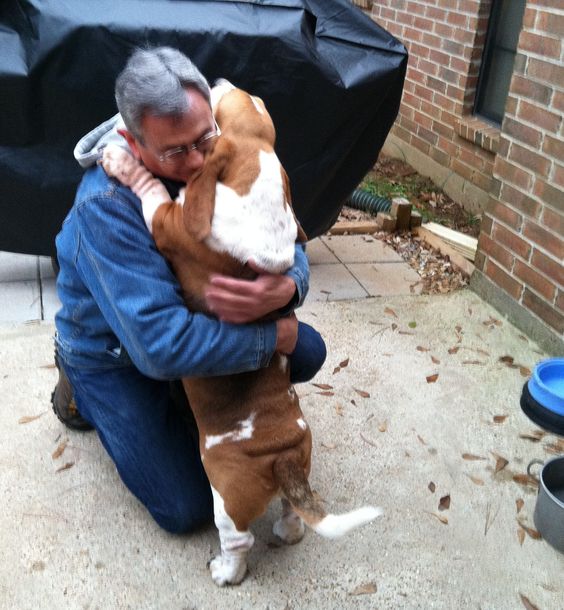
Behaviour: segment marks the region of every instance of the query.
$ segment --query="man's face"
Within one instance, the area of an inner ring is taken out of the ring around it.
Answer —
[[[197,149],[189,150],[192,145],[197,143],[205,136],[214,131],[215,125],[211,109],[206,99],[200,92],[193,88],[187,88],[186,92],[190,109],[188,113],[179,118],[175,117],[159,117],[148,114],[144,116],[142,121],[143,145],[126,131],[122,134],[127,140],[134,155],[142,161],[147,169],[157,176],[181,182],[188,183],[202,167],[204,162],[204,153]],[[185,147],[182,153],[171,154],[180,147]]]

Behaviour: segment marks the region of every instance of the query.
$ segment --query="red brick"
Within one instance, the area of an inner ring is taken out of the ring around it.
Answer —
[[[519,40],[519,51],[527,51],[541,56],[559,59],[561,51],[561,45],[559,40],[530,32],[522,31]]]
[[[551,98],[553,89],[550,87],[518,75],[514,75],[511,84],[511,89],[512,93],[531,99],[543,105],[548,105]]]
[[[539,219],[542,208],[541,203],[535,200],[528,195],[516,189],[508,183],[503,183],[501,188],[500,197],[501,200],[508,203],[519,211],[533,219]]]
[[[534,186],[533,193],[538,198],[559,210],[564,212],[564,190],[562,189],[556,188],[550,184],[540,179],[537,179]]]
[[[564,291],[559,290],[558,293],[556,300],[556,307],[561,310],[560,311],[564,312]]]
[[[485,268],[485,274],[497,285],[510,295],[516,300],[520,299],[523,288],[522,284],[514,279],[513,277],[504,271],[489,258],[488,259]]]
[[[424,44],[429,46],[429,47],[438,49],[441,48],[441,37],[435,35],[430,33],[424,33],[423,38],[423,42]]]
[[[457,159],[453,159],[451,165],[452,169],[458,174],[467,180],[471,181],[474,170],[470,167],[464,163],[463,163]]]
[[[537,125],[553,133],[557,133],[561,123],[562,118],[561,115],[548,111],[541,107],[522,100],[521,101],[517,117],[535,125]]]
[[[411,144],[416,148],[425,154],[429,154],[429,147],[430,149],[429,143],[412,134],[411,140]]]
[[[491,188],[492,178],[491,173],[487,173],[476,171],[472,178],[472,183],[476,185],[479,188],[489,193]]]
[[[547,134],[543,146],[543,152],[544,152],[553,157],[560,160],[564,160],[564,140],[554,138]]]
[[[564,82],[564,65],[533,57],[529,57],[527,67],[527,76],[534,79],[543,81],[553,88],[556,83],[560,83]]]
[[[553,178],[553,182],[558,185],[562,187],[562,190],[564,190],[564,167],[556,164],[554,169]]]
[[[422,85],[418,84],[416,84],[414,89],[414,93],[419,96],[430,102],[433,100],[433,91]]]
[[[523,190],[527,191],[531,188],[533,181],[533,175],[525,171],[525,170],[514,165],[498,155],[494,168],[494,175],[506,180]]]
[[[554,299],[556,292],[555,286],[549,281],[526,264],[516,258],[513,270],[514,275],[523,281],[525,285],[532,289],[546,300],[551,301]]]
[[[518,140],[535,148],[539,149],[542,139],[542,132],[532,127],[527,126],[522,123],[509,117],[505,117],[503,125],[503,129],[504,133]]]
[[[443,94],[446,92],[446,83],[443,81],[439,79],[428,76],[427,79],[427,86],[435,91],[438,91]]]
[[[564,92],[555,92],[553,100],[553,104],[554,108],[564,112]],[[564,82],[564,79],[561,81]]]
[[[522,216],[503,203],[497,200],[492,198],[487,206],[486,213],[490,214],[493,218],[498,220],[516,230],[520,229],[522,222]]]
[[[425,12],[427,17],[428,17],[434,21],[446,21],[447,12],[441,8],[427,6]]]
[[[451,126],[446,125],[438,121],[433,121],[432,130],[438,134],[447,138],[452,138],[454,134],[454,131]]]
[[[543,213],[542,218],[542,222],[544,226],[548,228],[548,229],[557,233],[562,237],[564,237],[564,215],[558,213],[554,211],[548,207],[545,207]]]
[[[510,149],[509,160],[514,161],[537,174],[542,176],[547,177],[551,168],[551,161],[544,156],[537,153],[514,142],[513,142]]]
[[[511,271],[513,265],[514,259],[513,255],[485,233],[481,233],[478,242],[478,249],[493,259],[507,270]]]
[[[564,265],[536,249],[533,249],[533,253],[531,259],[531,263],[535,268],[541,272],[555,283],[564,286]]]
[[[406,10],[412,14],[423,15],[425,14],[425,6],[419,2],[417,1],[408,1],[406,6]]]
[[[564,315],[561,315],[556,309],[529,290],[525,288],[522,304],[534,313],[551,327],[560,333],[564,333]]]
[[[533,222],[528,220],[525,220],[523,231],[523,235],[553,255],[558,259],[564,258],[564,241],[556,235]]]
[[[492,231],[494,224],[493,219],[489,216],[485,214],[484,215],[481,222],[480,231],[491,237]]]
[[[403,42],[410,41],[421,42],[422,37],[423,33],[422,32],[411,27],[406,26],[404,29],[403,38]]]
[[[517,254],[522,258],[528,260],[531,252],[531,247],[529,243],[521,238],[514,232],[509,230],[503,226],[496,223],[494,226],[492,238],[508,248],[513,252]]]
[[[478,250],[475,255],[474,262],[475,268],[483,272],[485,268],[486,259],[486,255],[479,250]]]
[[[561,38],[564,37],[564,15],[556,14],[557,13],[540,12],[537,21],[536,29],[556,36]]]
[[[399,24],[413,26],[414,21],[415,17],[411,14],[399,11],[397,13],[396,20]]]

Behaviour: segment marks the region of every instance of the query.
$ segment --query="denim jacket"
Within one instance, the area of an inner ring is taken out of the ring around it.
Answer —
[[[143,219],[140,200],[127,188],[107,176],[101,167],[95,166],[87,170],[79,186],[74,204],[66,218],[56,240],[59,268],[57,290],[62,306],[56,315],[56,344],[62,358],[71,366],[102,368],[134,365],[144,374],[155,379],[175,379],[184,376],[204,376],[232,374],[264,367],[270,360],[276,344],[276,328],[273,322],[239,325],[222,322],[204,314],[189,311],[184,304],[179,285],[166,261],[159,253]],[[297,294],[293,306],[301,305],[308,290],[309,268],[304,246],[296,245],[294,266],[286,273],[296,282]]]

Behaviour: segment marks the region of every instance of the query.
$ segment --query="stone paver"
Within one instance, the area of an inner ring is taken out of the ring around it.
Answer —
[[[322,240],[337,257],[343,263],[395,262],[403,262],[403,259],[392,248],[381,241],[369,236],[361,235],[355,236],[323,236]]]
[[[422,289],[421,277],[405,262],[403,263],[351,263],[346,265],[347,268],[364,288],[370,296],[386,296],[399,295],[420,294]]]

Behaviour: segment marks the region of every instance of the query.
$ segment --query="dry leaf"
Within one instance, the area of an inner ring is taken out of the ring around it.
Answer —
[[[354,404],[352,405],[357,406],[355,400],[353,399],[350,400],[351,404]]]
[[[448,510],[450,507],[450,502],[451,500],[450,495],[446,495],[442,497],[441,496],[438,508],[440,512],[441,511]]]
[[[516,508],[518,514],[524,506],[524,502],[523,499],[520,498],[516,500]]]
[[[531,487],[536,489],[538,485],[538,481],[531,476],[527,474],[517,474],[512,477],[515,482],[521,485]]]
[[[446,516],[433,513],[426,511],[424,511],[438,519],[441,523],[446,524],[444,525],[448,524],[448,519]]]
[[[377,445],[373,442],[367,438],[361,433],[360,434],[361,438],[367,443],[370,445],[374,447],[377,447]]]
[[[339,372],[341,370],[339,366],[335,367],[333,370],[333,374],[335,374]]]
[[[472,454],[467,453],[463,453],[462,456],[463,459],[470,461],[482,460],[486,460],[487,458],[480,456],[479,456]]]
[[[380,423],[378,427],[378,428],[381,433],[382,431],[382,433],[387,431],[387,421]]]
[[[346,359],[339,363],[339,367],[344,368],[348,366],[349,362],[349,358],[346,358]]]
[[[417,345],[416,350],[422,352],[427,352],[431,350],[422,346],[418,346]]]
[[[66,439],[60,443],[57,448],[53,453],[52,455],[52,459],[58,459],[63,453],[68,443],[68,439]]]
[[[471,475],[467,475],[473,483],[477,485],[482,486],[484,485],[484,481],[481,479],[477,477]]]
[[[315,392],[318,394],[324,396],[334,396],[334,392],[330,391],[322,391],[320,392]]]
[[[539,442],[546,434],[546,432],[542,430],[536,430],[534,431],[529,433],[525,433],[519,434],[519,438],[520,438],[534,442]]]
[[[338,404],[336,405],[335,406],[335,410],[338,416],[343,416],[344,410],[344,409],[343,405],[339,404]]]
[[[353,388],[361,397],[365,398],[369,398],[370,396],[371,395],[367,392],[363,390],[358,390],[360,389]]]
[[[453,347],[448,350],[448,353],[452,355],[452,354],[456,354],[459,350],[459,347]]]
[[[476,360],[466,360],[462,361],[463,366],[464,365],[481,365],[486,364],[482,361]]]
[[[432,492],[430,493],[434,493],[436,489],[436,484],[435,486],[434,482],[430,482],[428,486],[428,489]]]
[[[331,443],[327,443],[321,442],[321,446],[329,450],[332,450],[336,448],[338,446],[335,444]]]
[[[73,465],[74,467],[74,462],[68,462],[56,470],[57,473],[71,468]]]
[[[418,434],[417,437],[420,442],[424,445],[427,445],[426,441]]]
[[[26,424],[31,422],[41,417],[46,412],[44,412],[37,415],[31,416],[25,416],[21,417],[18,421],[19,424]]]
[[[396,318],[398,317],[394,310],[388,307],[387,306],[384,310],[385,313],[389,315],[391,315]]]
[[[518,528],[518,532],[517,533],[520,544],[522,546],[524,542],[525,538],[525,532],[522,528]]]
[[[403,335],[407,335],[414,336],[415,334],[415,333],[407,331],[398,331],[398,334]]]
[[[398,327],[399,326],[395,323],[392,323],[391,326],[391,328],[393,331],[397,329]]]
[[[56,368],[56,365],[53,363],[50,364],[42,365],[38,368],[47,369],[52,369]]]
[[[328,384],[322,384],[314,383],[311,385],[313,385],[323,390],[330,390],[334,387]]]
[[[529,527],[525,525],[522,521],[518,520],[518,523],[520,527],[524,529],[527,534],[532,538],[536,540],[542,539],[542,537],[540,533],[535,529]]]
[[[539,610],[539,608],[530,601],[527,597],[520,593],[520,597],[523,604],[527,610]]]
[[[439,376],[439,374],[437,373],[426,377],[427,384],[428,383],[435,383],[437,380]]]
[[[498,474],[497,473],[505,468],[509,462],[508,460],[501,456],[493,452],[490,452],[494,457],[496,460],[496,464],[494,472],[494,474]]]
[[[523,366],[519,366],[519,371],[522,377],[530,377],[531,375],[531,370],[527,367]]]
[[[456,332],[459,333],[462,331],[462,327],[460,325],[456,325],[455,328]]]
[[[506,419],[509,416],[507,415],[497,415],[493,417],[494,424],[495,423],[503,423]]]
[[[506,364],[512,364],[514,363],[514,359],[512,356],[506,355],[505,356],[501,356],[498,360],[503,363]]]
[[[551,444],[548,444],[544,446],[545,451],[549,453],[558,454],[564,453],[564,439],[560,439],[555,442]]]
[[[369,582],[358,586],[348,594],[353,595],[358,595],[373,594],[377,592],[377,587],[375,583]]]
[[[440,360],[433,356],[431,356],[431,359],[434,364],[440,364]]]
[[[490,353],[488,351],[478,348],[477,347],[476,351],[481,354],[486,356],[490,356]]]

